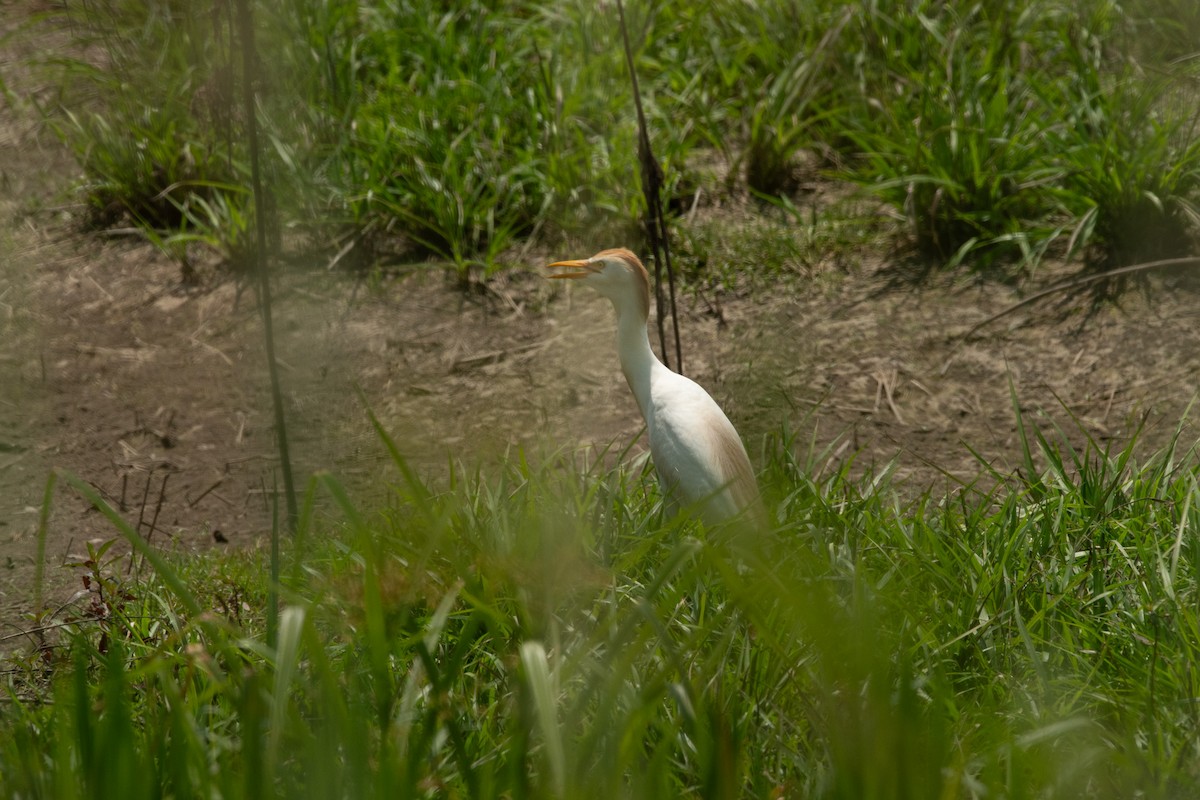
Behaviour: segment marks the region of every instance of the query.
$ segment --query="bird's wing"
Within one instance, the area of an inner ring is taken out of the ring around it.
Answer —
[[[756,505],[758,496],[751,465],[736,430],[721,409],[701,387],[689,379],[671,373],[669,378],[655,382],[652,392],[651,413],[648,417],[648,436],[656,470],[668,494],[682,505],[702,507],[705,518],[726,519]]]

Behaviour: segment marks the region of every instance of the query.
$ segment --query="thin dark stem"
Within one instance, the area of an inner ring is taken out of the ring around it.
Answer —
[[[266,260],[266,219],[267,211],[262,184],[255,98],[256,54],[253,26],[248,0],[239,0],[238,8],[243,60],[243,104],[251,161],[251,171],[256,225],[255,270],[259,277],[260,306],[263,318],[266,353],[274,413],[274,419],[284,484],[287,511],[286,520],[289,532],[294,533],[298,514],[296,497],[291,464],[281,385],[275,354],[270,283]]]
[[[1146,262],[1119,268],[1097,274],[1071,279],[1038,292],[998,312],[976,324],[960,338],[965,340],[970,338],[983,328],[999,319],[1041,299],[1050,295],[1128,274],[1175,266],[1189,266],[1200,265],[1200,257],[1183,257]]]
[[[678,372],[684,375],[680,332],[676,301],[676,293],[674,273],[669,244],[669,239],[666,218],[662,208],[661,197],[661,183],[655,188],[654,195],[656,207],[655,215],[661,232],[660,240],[668,278],[669,296],[673,331],[676,353]]]
[[[160,515],[165,499],[165,492],[167,483],[171,474],[168,470],[164,475],[160,488],[160,495],[157,501],[153,516],[145,535],[146,542],[149,544],[151,538],[156,529],[158,519]]]
[[[278,487],[273,477],[272,512],[272,533],[270,539],[270,572],[271,578],[268,590],[267,629],[267,641],[270,646],[275,647],[278,641],[279,609],[279,584],[280,566],[279,505]],[[289,520],[294,525],[295,516],[293,513]],[[291,533],[295,534],[294,528]]]
[[[674,273],[670,257],[668,231],[661,201],[663,173],[652,151],[622,1],[617,0],[621,32],[631,81],[639,130],[638,153],[641,170],[643,192],[647,206],[645,225],[654,260],[657,323],[663,360],[666,366],[671,367],[666,341],[664,298],[662,288],[662,268],[665,263],[669,288],[670,311],[672,319],[676,358],[676,370],[683,375],[682,351],[676,306]]]

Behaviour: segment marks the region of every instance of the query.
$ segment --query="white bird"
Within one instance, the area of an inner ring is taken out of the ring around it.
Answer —
[[[560,261],[549,265],[550,278],[578,280],[609,298],[617,315],[617,343],[620,366],[645,421],[653,463],[669,504],[699,513],[710,525],[744,515],[756,522],[761,521],[761,502],[754,474],[744,446],[732,423],[711,396],[694,381],[669,369],[652,352],[647,331],[650,303],[650,287],[648,273],[635,254],[624,248],[604,250],[587,259]]]

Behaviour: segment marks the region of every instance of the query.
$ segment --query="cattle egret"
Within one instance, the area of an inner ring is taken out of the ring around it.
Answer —
[[[698,512],[707,523],[723,522],[743,513],[758,520],[761,506],[757,485],[744,445],[731,422],[710,395],[694,381],[667,368],[652,351],[647,331],[650,303],[650,286],[647,271],[634,253],[624,248],[604,250],[587,259],[561,261],[549,265],[550,278],[578,280],[609,298],[617,315],[617,343],[620,366],[645,421],[653,463],[669,505]]]

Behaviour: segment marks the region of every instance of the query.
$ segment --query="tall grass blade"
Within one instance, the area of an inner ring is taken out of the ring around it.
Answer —
[[[1014,412],[1018,435],[1021,446],[1021,453],[1022,463],[1026,472],[1025,479],[1027,486],[1034,491],[1035,496],[1040,496],[1040,492],[1043,482],[1034,460],[1025,422],[1011,371],[1007,374],[1011,400]]]
[[[306,620],[305,608],[291,605],[283,611],[280,620],[279,636],[274,659],[274,676],[269,713],[265,769],[268,782],[272,780],[279,765],[285,761],[285,753],[281,752],[281,742],[288,721],[288,711],[291,706],[294,684],[300,665],[300,654]]]
[[[520,657],[526,684],[530,691],[536,718],[542,735],[543,749],[550,772],[553,796],[563,797],[566,783],[566,762],[563,741],[563,733],[559,724],[556,700],[557,692],[544,645],[537,641],[526,641],[520,645]]]
[[[399,471],[407,487],[414,494],[414,501],[419,510],[427,512],[430,495],[428,489],[405,459],[395,441],[375,415],[360,387],[355,386],[356,391],[367,413],[369,419],[377,435],[384,444],[393,462]]]
[[[34,617],[40,620],[43,611],[45,556],[48,527],[54,489],[57,481],[57,472],[52,470],[48,475],[39,514],[34,583]]]
[[[270,550],[269,561],[270,583],[268,587],[266,631],[266,642],[268,647],[273,648],[277,646],[277,640],[279,617],[279,592],[280,586],[279,507],[278,487],[273,475],[272,484],[272,522],[270,538]],[[297,531],[299,527],[293,527],[293,534]]]
[[[1176,530],[1176,535],[1170,551],[1169,568],[1169,579],[1168,584],[1173,595],[1178,573],[1179,556],[1190,519],[1189,514],[1194,499],[1200,491],[1197,481],[1194,477],[1186,491],[1183,505],[1180,511],[1179,520]],[[1195,530],[1192,535],[1196,535]]]
[[[256,244],[254,249],[255,271],[258,277],[259,299],[264,328],[264,340],[271,391],[276,439],[283,476],[287,512],[286,519],[288,531],[294,535],[298,521],[297,497],[292,466],[281,382],[275,351],[270,282],[267,254],[267,212],[261,172],[256,96],[259,57],[255,45],[253,20],[249,0],[238,0],[238,20],[242,52],[243,76],[243,109],[251,161],[251,176],[255,206]],[[273,531],[273,536],[278,536],[277,526]]]

